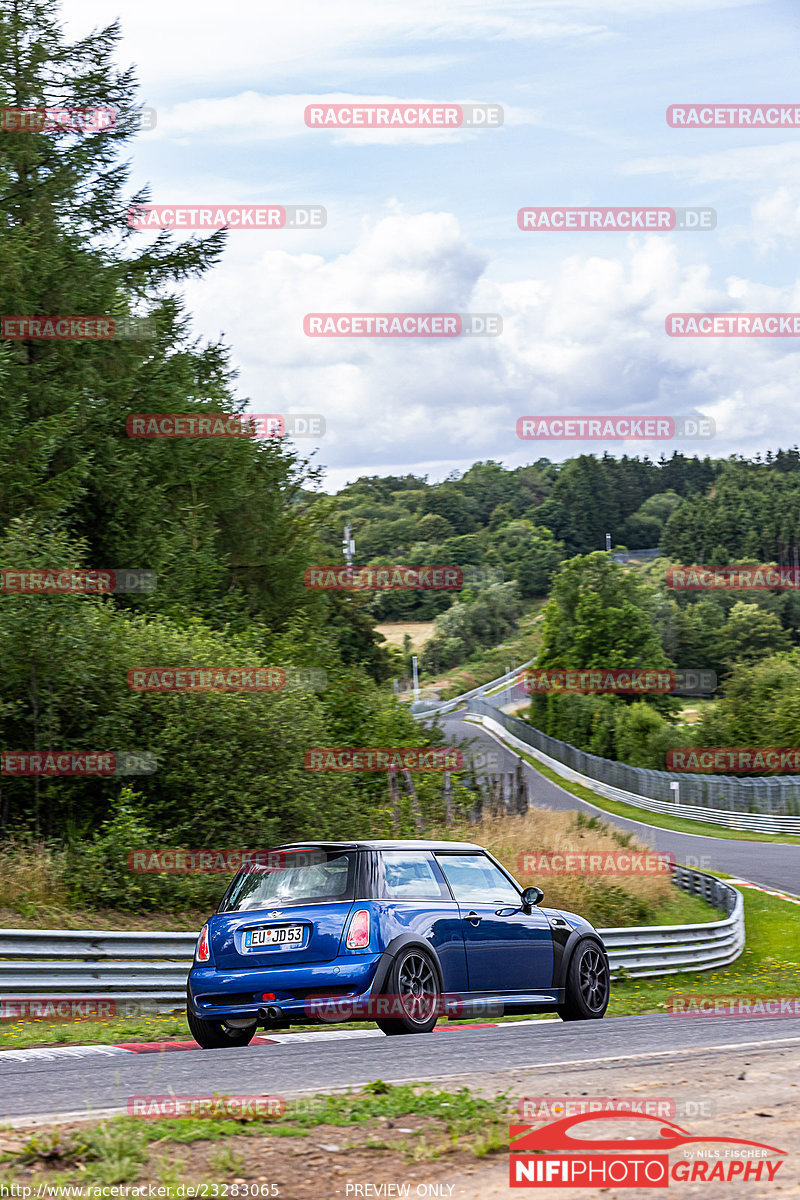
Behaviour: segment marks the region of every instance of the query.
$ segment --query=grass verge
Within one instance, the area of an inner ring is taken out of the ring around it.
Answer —
[[[443,701],[449,699],[490,681],[505,673],[514,662],[520,664],[533,658],[539,652],[541,641],[541,613],[545,600],[533,601],[520,620],[518,627],[501,645],[479,651],[464,663],[441,673],[438,679],[423,679],[425,690],[433,689],[439,690]]]
[[[746,946],[740,958],[727,967],[707,972],[682,973],[678,975],[617,981],[612,987],[612,998],[608,1012],[609,1016],[665,1011],[669,998],[680,995],[747,996],[797,996],[800,992],[800,906],[749,888],[742,890],[745,912]]]
[[[118,1184],[155,1183],[168,1189],[158,1195],[176,1195],[177,1186],[192,1184],[268,1184],[268,1189],[239,1191],[239,1195],[283,1195],[298,1200],[319,1194],[320,1178],[339,1174],[372,1179],[382,1175],[427,1178],[438,1159],[446,1170],[507,1149],[512,1102],[507,1093],[487,1100],[464,1088],[451,1092],[420,1084],[390,1085],[378,1080],[358,1091],[288,1102],[285,1115],[274,1118],[116,1118],[89,1125],[43,1129],[32,1135],[23,1131],[0,1131],[0,1185],[15,1183],[23,1170],[28,1186],[80,1184],[106,1190]],[[238,1193],[211,1189],[204,1193],[211,1197]]]
[[[58,905],[45,905],[33,910],[33,906],[21,905],[17,908],[5,907],[0,908],[0,928],[85,930],[94,931],[102,930],[148,932],[191,932],[197,934],[208,917],[208,909],[186,909],[179,913],[154,912],[150,913],[137,913],[116,909],[84,909]],[[221,898],[228,883],[228,877],[220,875],[219,894]]]

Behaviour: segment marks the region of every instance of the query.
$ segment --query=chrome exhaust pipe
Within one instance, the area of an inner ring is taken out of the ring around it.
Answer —
[[[282,1012],[279,1006],[267,1006],[269,1007],[259,1009],[257,1014],[259,1021],[268,1022],[273,1022],[280,1021],[282,1017]]]

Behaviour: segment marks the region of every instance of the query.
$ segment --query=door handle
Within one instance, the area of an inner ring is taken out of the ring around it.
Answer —
[[[464,919],[470,922],[472,925],[477,926],[481,922],[482,918],[473,910],[468,913]]]

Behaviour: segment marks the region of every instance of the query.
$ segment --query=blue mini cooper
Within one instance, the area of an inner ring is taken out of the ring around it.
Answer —
[[[268,1030],[319,1021],[373,1019],[387,1035],[431,1032],[440,1015],[459,1018],[491,1014],[555,1011],[565,1020],[602,1018],[609,1000],[609,966],[602,940],[591,924],[576,914],[539,907],[544,894],[537,886],[522,889],[490,853],[476,844],[445,841],[373,841],[300,843],[282,846],[238,871],[215,913],[201,930],[187,984],[187,1017],[193,1037],[203,1049],[247,1045],[259,1026]]]

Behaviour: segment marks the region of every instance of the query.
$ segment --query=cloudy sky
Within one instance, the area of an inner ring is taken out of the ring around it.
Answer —
[[[800,312],[800,129],[670,129],[665,109],[679,103],[797,103],[798,10],[786,1],[614,0],[608,4],[539,0],[294,0],[290,5],[239,0],[228,7],[177,0],[63,0],[62,14],[71,37],[119,14],[124,37],[120,62],[137,64],[143,102],[157,109],[157,126],[132,142],[134,187],[149,184],[153,203],[320,204],[328,211],[323,230],[231,230],[222,264],[185,290],[198,335],[226,338],[239,374],[238,390],[255,413],[305,411],[324,414],[328,432],[313,447],[331,490],[360,475],[412,472],[438,479],[488,457],[512,465],[587,451],[753,453],[796,443],[800,407],[797,338],[669,338],[663,325],[668,312]],[[412,131],[311,129],[303,123],[306,104],[377,100],[499,103],[505,112],[501,128]],[[521,442],[515,420],[528,415],[709,415],[717,434],[704,442]],[[310,339],[302,330],[309,312],[426,312],[499,313],[504,332],[492,338]],[[660,233],[519,231],[520,207],[561,206],[710,206],[718,213],[716,230]]]

